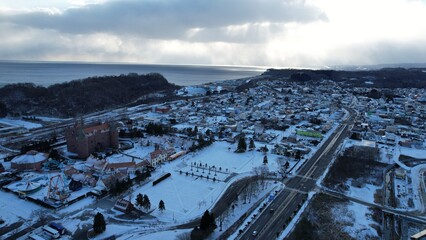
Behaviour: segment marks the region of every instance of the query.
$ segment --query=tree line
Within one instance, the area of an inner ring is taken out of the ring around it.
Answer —
[[[161,92],[168,96],[174,95],[174,91],[180,87],[168,82],[161,74],[155,73],[150,73],[142,75],[136,74],[131,74],[115,76],[99,76],[52,85],[48,87],[38,86],[32,83],[28,83],[10,84],[0,88],[0,116],[11,115],[13,116],[39,114],[64,117],[73,117],[130,103],[138,100],[142,97],[157,92]],[[146,97],[143,101],[150,102],[150,97]]]

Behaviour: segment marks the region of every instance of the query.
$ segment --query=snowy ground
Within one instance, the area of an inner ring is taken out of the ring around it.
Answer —
[[[400,154],[419,159],[426,159],[426,149],[416,149],[412,148],[400,147]]]
[[[41,209],[41,207],[35,204],[18,198],[15,194],[2,191],[0,191],[0,209],[2,209],[0,217],[5,221],[5,225],[9,225],[16,222],[23,221],[28,221],[32,219],[31,214],[35,211]]]
[[[22,127],[28,129],[30,129],[42,127],[42,125],[38,123],[28,122],[30,121],[25,121],[20,119],[4,118],[0,118],[0,123],[16,127]]]
[[[363,184],[361,189],[357,187],[352,185],[352,181],[350,180],[348,180],[346,184],[349,186],[348,195],[351,197],[362,200],[367,202],[374,203],[375,203],[374,199],[374,195],[375,193],[380,187],[370,184]]]
[[[123,197],[130,198],[134,202],[138,193],[148,195],[151,203],[150,214],[157,219],[146,225],[139,221],[133,222],[126,221],[122,224],[117,224],[117,212],[111,210],[115,200],[86,198],[71,205],[55,212],[47,209],[45,214],[51,214],[55,217],[59,218],[62,223],[71,233],[75,233],[85,225],[92,225],[93,215],[98,211],[104,214],[108,224],[107,232],[98,237],[107,236],[111,234],[127,236],[131,239],[147,239],[168,238],[182,232],[166,231],[169,227],[180,223],[184,223],[201,216],[204,211],[212,207],[231,183],[237,179],[254,174],[253,169],[265,165],[269,171],[276,172],[280,169],[280,161],[276,161],[283,156],[267,153],[268,165],[263,164],[264,153],[257,151],[248,151],[244,153],[235,153],[238,144],[217,141],[213,145],[196,152],[183,156],[172,162],[163,164],[154,172],[149,182],[141,186],[135,185],[131,194]],[[12,209],[5,216],[6,225],[21,220],[31,220],[31,212],[45,209],[39,206],[20,199],[15,195],[0,191],[1,209]],[[140,143],[135,143],[135,148],[126,151],[126,153],[143,157],[153,150],[152,143],[164,144],[164,139],[157,139],[153,137],[149,139],[151,146],[147,147]],[[251,206],[247,204],[240,204],[240,209],[236,209],[234,214],[224,222],[224,230],[230,225]],[[295,129],[287,129],[287,131],[273,131],[278,137],[272,143],[266,144],[270,151],[274,144],[283,137],[289,135]],[[171,177],[153,187],[150,181],[154,180],[168,172],[172,173]],[[277,184],[270,184],[264,191],[256,196],[258,200],[274,188]],[[165,202],[166,210],[162,212],[158,210],[158,204],[161,199]],[[176,140],[172,140],[174,147],[180,147],[183,143]],[[46,186],[34,195],[45,195]],[[257,149],[266,143],[255,142]],[[289,161],[291,168],[298,162]],[[311,155],[319,147],[312,147]],[[10,202],[17,202],[20,204],[14,204],[9,208]],[[26,214],[20,213],[18,209],[23,209]],[[204,169],[193,167],[202,165]],[[37,181],[46,181],[45,177]],[[154,235],[145,235],[150,232]]]
[[[128,240],[137,239],[144,240],[161,239],[168,240],[177,239],[177,236],[185,234],[189,236],[192,229],[190,230],[176,230],[162,231],[160,230],[155,232],[151,231],[150,233],[143,233],[137,232],[139,233],[134,233],[126,234],[117,238],[119,240]],[[183,238],[186,239],[191,239],[189,238]]]
[[[371,217],[372,213],[368,207],[357,203],[351,202],[348,204],[339,204],[335,206],[332,212],[334,216],[335,223],[341,224],[345,227],[342,229],[355,239],[364,239],[379,238],[377,230],[372,226],[379,226]]]
[[[193,219],[202,215],[205,210],[211,208],[220,196],[225,190],[234,180],[225,182],[226,179],[231,177],[231,173],[243,173],[240,177],[252,173],[253,168],[259,166],[263,166],[263,153],[255,151],[237,154],[233,152],[236,146],[225,142],[215,142],[213,145],[195,153],[184,156],[175,161],[161,165],[153,174],[151,179],[154,180],[166,173],[171,173],[171,177],[154,186],[149,183],[140,187],[134,186],[131,198],[135,202],[136,195],[140,193],[148,195],[153,210],[152,215],[156,217],[161,221],[170,223],[183,222]],[[164,200],[166,207],[166,211],[162,212],[157,209],[160,200]],[[277,169],[277,163],[271,160],[268,166],[271,171]],[[191,163],[202,164],[203,168],[192,167],[191,172]],[[211,168],[214,164],[216,171]],[[230,145],[232,150],[227,150]],[[273,159],[275,156],[269,155]],[[199,177],[201,175],[205,176],[203,178]],[[209,175],[209,179],[205,178]],[[187,177],[186,172],[189,173]]]

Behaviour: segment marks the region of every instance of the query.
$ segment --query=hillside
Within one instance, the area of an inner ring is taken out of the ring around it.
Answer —
[[[17,84],[13,84],[7,85],[0,89],[0,116],[2,111],[10,115],[42,115],[62,117],[74,117],[78,115],[111,108],[137,101],[141,103],[152,101],[160,97],[168,98],[174,96],[174,91],[180,87],[170,83],[160,74],[152,73],[141,75],[132,73],[127,75],[93,77],[81,80],[76,80],[47,87],[37,86],[31,83]]]
[[[426,88],[426,69],[418,68],[411,68],[407,69],[403,68],[385,68],[377,70],[349,71],[337,70],[320,70],[298,69],[268,69],[262,76],[273,79],[281,78],[299,82],[314,81],[324,79],[331,80],[344,83],[345,86],[350,87],[361,87],[384,88]]]

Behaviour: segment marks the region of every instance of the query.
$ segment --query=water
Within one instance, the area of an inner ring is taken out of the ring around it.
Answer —
[[[152,72],[156,72],[162,74],[169,82],[183,86],[196,85],[216,81],[242,78],[259,75],[266,69],[258,67],[222,66],[205,66],[183,65],[158,65],[136,64],[110,64],[88,63],[82,63],[44,62],[18,62],[0,61],[0,87],[8,84],[30,82],[38,85],[47,86],[58,83],[95,76],[114,75],[133,73],[144,74]]]

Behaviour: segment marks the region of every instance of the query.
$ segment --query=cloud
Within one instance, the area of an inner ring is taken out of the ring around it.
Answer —
[[[156,0],[132,1],[128,0],[107,2],[103,4],[92,4],[77,8],[70,8],[59,14],[50,14],[45,11],[28,12],[5,17],[0,17],[0,21],[38,29],[49,29],[64,33],[77,34],[106,33],[118,35],[133,35],[145,38],[164,39],[184,39],[188,41],[229,41],[233,42],[242,40],[262,38],[262,34],[271,30],[278,24],[293,22],[308,22],[326,19],[325,15],[318,8],[308,5],[304,1],[296,0],[279,1],[273,0],[240,0],[230,1],[226,0],[204,1],[178,0]]]
[[[229,0],[206,1],[170,0],[68,0],[69,5],[33,6],[26,8],[13,8],[0,3],[0,59],[42,60],[128,62],[177,64],[200,64],[251,65],[295,67],[316,67],[349,64],[368,64],[410,62],[426,62],[426,2],[419,0]]]

